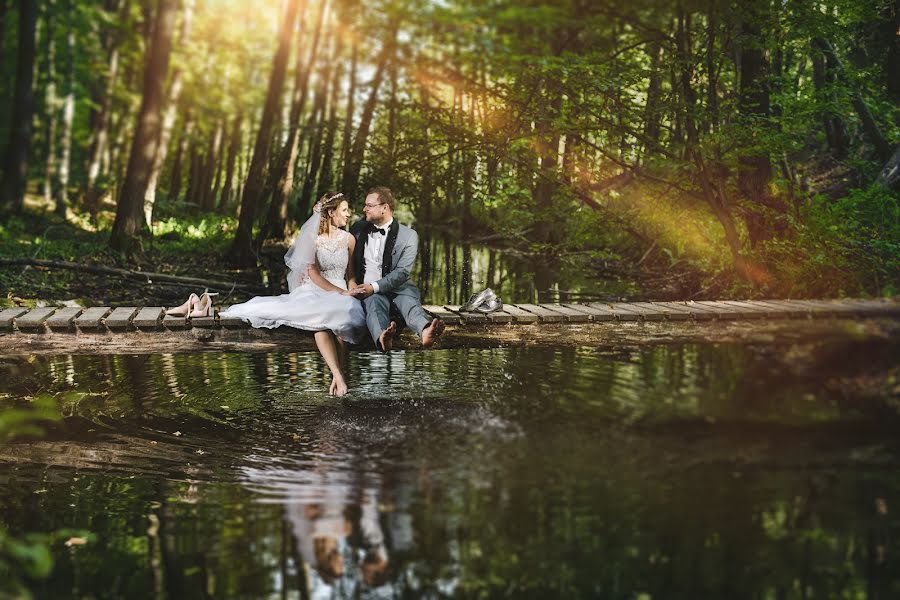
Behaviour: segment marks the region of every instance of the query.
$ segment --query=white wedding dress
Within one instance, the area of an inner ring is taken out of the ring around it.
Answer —
[[[331,330],[340,338],[351,343],[359,343],[367,332],[363,304],[354,297],[343,295],[335,291],[325,291],[307,277],[289,293],[277,296],[267,296],[255,297],[244,303],[234,305],[221,312],[220,316],[242,319],[249,322],[253,328],[274,328],[282,325],[310,331]],[[338,236],[332,239],[321,236],[316,237],[315,257],[320,274],[328,281],[343,290],[348,289],[345,276],[349,259],[348,246],[352,235],[344,230],[338,230]]]

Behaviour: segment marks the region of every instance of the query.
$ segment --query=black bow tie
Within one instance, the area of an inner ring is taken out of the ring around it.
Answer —
[[[370,232],[370,234],[375,234],[386,235],[386,230],[373,226],[372,225]]]

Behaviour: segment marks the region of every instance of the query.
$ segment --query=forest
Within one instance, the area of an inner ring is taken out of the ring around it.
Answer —
[[[83,269],[93,266],[235,281],[278,290],[281,255],[317,198],[330,189],[344,192],[358,216],[367,188],[390,186],[402,204],[400,219],[420,231],[420,274],[446,270],[446,290],[423,290],[439,301],[493,283],[502,276],[501,256],[515,256],[529,273],[528,289],[545,294],[568,257],[578,257],[583,282],[554,284],[565,293],[602,291],[604,280],[629,280],[631,296],[651,298],[892,296],[900,287],[900,0],[745,0],[520,0],[255,0],[0,0],[0,169],[0,286],[8,302],[32,299],[107,298],[116,291],[149,297],[181,294],[112,280]],[[472,272],[472,246],[488,249],[487,275]]]

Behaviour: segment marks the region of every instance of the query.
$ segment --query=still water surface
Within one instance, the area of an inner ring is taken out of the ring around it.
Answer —
[[[41,438],[0,447],[0,522],[14,534],[75,528],[89,532],[85,546],[54,545],[55,569],[47,580],[26,582],[37,598],[327,598],[388,597],[681,598],[900,597],[900,449],[897,390],[863,383],[897,371],[898,344],[887,341],[834,341],[780,345],[681,344],[627,348],[510,348],[351,355],[351,395],[341,400],[325,396],[328,380],[317,354],[222,354],[0,358],[0,407],[20,406],[41,395],[54,397],[64,417]]]

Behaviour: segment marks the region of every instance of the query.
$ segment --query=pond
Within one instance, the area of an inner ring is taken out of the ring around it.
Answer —
[[[351,395],[338,400],[325,395],[329,378],[315,353],[0,357],[0,405],[6,409],[51,397],[63,419],[47,425],[43,436],[0,446],[0,525],[16,537],[31,532],[80,531],[84,545],[51,544],[55,568],[46,579],[23,579],[36,598],[353,598],[384,597],[683,598],[900,597],[900,410],[896,337],[777,343],[684,343],[619,347],[462,349],[350,355]]]

